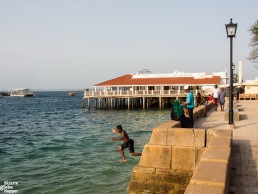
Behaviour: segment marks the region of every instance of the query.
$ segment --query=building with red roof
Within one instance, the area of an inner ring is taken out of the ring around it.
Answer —
[[[86,91],[84,97],[89,99],[92,98],[123,98],[127,98],[128,102],[132,98],[143,98],[142,102],[146,96],[148,98],[176,97],[176,98],[185,96],[183,88],[185,85],[192,86],[193,90],[198,89],[209,93],[214,87],[214,85],[223,85],[227,84],[227,77],[226,72],[215,72],[211,74],[205,73],[187,73],[181,72],[177,70],[172,73],[164,74],[152,74],[150,70],[145,69],[134,74],[127,74],[96,84],[94,91]]]

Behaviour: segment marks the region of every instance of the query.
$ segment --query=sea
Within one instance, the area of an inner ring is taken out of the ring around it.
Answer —
[[[122,142],[118,141],[112,142],[111,137],[117,137],[118,133],[112,133],[111,129],[121,124],[135,143],[135,152],[142,152],[145,144],[149,142],[153,128],[164,122],[170,120],[170,109],[150,109],[146,110],[138,109],[95,109],[93,103],[90,109],[82,109],[82,104],[83,92],[78,92],[76,96],[68,96],[68,92],[64,91],[40,91],[33,97],[4,97],[0,98],[0,193],[4,193],[4,190],[15,193],[26,194],[125,194],[127,189],[134,166],[138,165],[140,157],[131,157],[127,148],[125,154],[127,158],[127,163],[122,163],[118,162],[121,158],[118,148]],[[87,108],[87,100],[85,106]]]

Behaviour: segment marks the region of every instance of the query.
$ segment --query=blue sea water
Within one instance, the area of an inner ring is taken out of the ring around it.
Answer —
[[[29,194],[67,194],[104,194],[108,193],[121,194],[125,193],[130,179],[133,167],[139,163],[139,157],[131,157],[127,148],[124,153],[127,157],[127,162],[122,164],[118,162],[121,158],[117,147],[123,142],[112,142],[110,138],[118,136],[110,130],[120,123],[126,129],[129,135],[135,142],[135,148],[136,152],[141,152],[145,144],[149,141],[151,134],[153,128],[170,119],[170,110],[105,110],[92,108],[91,110],[81,108],[83,92],[74,97],[67,96],[67,92],[37,92],[36,96],[28,98],[12,97],[6,97],[0,98],[0,186],[4,184],[4,181],[18,182],[18,185],[13,187],[20,193]]]

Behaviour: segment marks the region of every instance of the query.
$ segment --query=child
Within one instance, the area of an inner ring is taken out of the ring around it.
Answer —
[[[119,161],[122,163],[126,162],[126,158],[124,154],[123,149],[126,149],[124,148],[128,147],[130,152],[131,156],[141,156],[141,153],[135,153],[134,150],[134,141],[131,139],[129,137],[127,133],[122,127],[123,126],[119,125],[114,129],[112,129],[112,132],[115,132],[120,134],[120,138],[112,138],[112,141],[118,141],[120,140],[124,142],[118,149],[122,157],[122,160]]]

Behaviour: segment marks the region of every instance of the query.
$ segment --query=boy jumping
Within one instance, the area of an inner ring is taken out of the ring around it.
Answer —
[[[120,138],[112,138],[112,141],[118,141],[120,140],[124,142],[118,149],[122,157],[122,160],[120,160],[121,163],[126,162],[126,158],[124,154],[123,149],[127,148],[128,146],[131,156],[141,156],[141,153],[135,153],[134,150],[134,141],[131,139],[129,137],[127,133],[122,127],[121,125],[118,125],[116,128],[112,129],[112,132],[115,132],[120,134]]]

